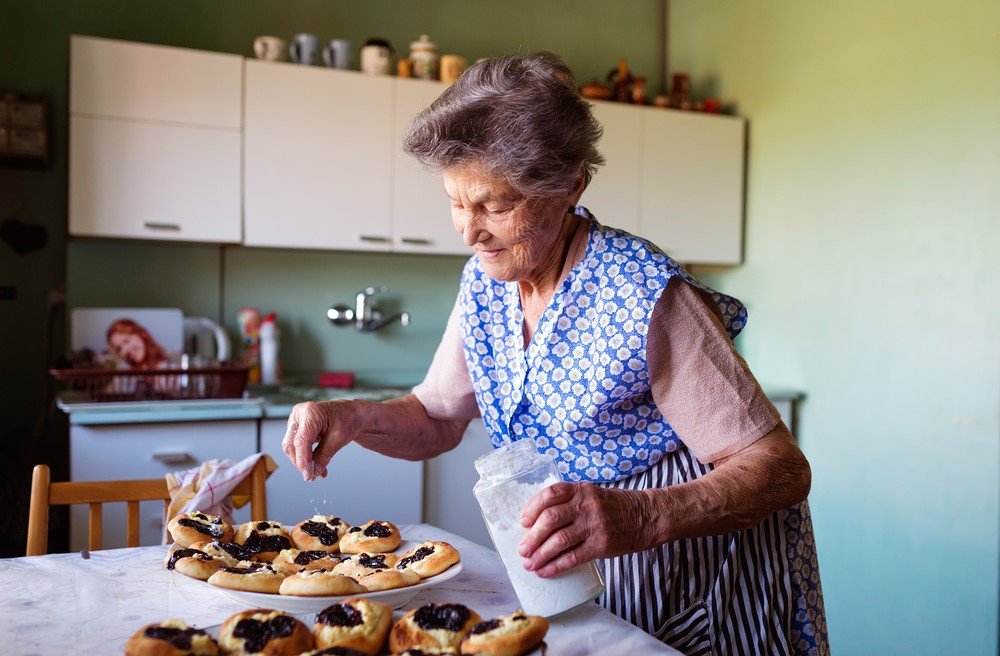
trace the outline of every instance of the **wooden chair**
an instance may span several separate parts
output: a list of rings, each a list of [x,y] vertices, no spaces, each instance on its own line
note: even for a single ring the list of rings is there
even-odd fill
[[[88,549],[93,551],[102,549],[102,503],[127,502],[127,519],[126,523],[127,547],[139,547],[140,501],[163,500],[165,509],[170,499],[165,478],[136,480],[51,483],[49,466],[39,464],[33,470],[26,555],[43,555],[47,553],[49,510],[50,505],[89,504]],[[262,521],[267,519],[266,493],[265,483],[267,475],[265,463],[262,458],[257,463],[249,476],[236,487],[233,494],[250,494],[251,521]]]

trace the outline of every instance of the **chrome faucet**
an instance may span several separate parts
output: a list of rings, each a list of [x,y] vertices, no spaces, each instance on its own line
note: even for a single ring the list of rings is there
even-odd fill
[[[357,293],[355,306],[353,310],[345,305],[336,305],[328,309],[327,314],[328,319],[337,326],[344,326],[353,323],[356,329],[361,332],[373,332],[389,324],[399,320],[402,326],[408,326],[410,317],[407,312],[400,312],[385,316],[372,304],[372,297],[378,293],[385,293],[388,289],[382,285],[378,287],[369,287]]]

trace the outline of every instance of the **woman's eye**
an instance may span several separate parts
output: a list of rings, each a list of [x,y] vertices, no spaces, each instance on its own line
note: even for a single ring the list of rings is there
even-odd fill
[[[514,207],[502,207],[504,208],[487,209],[492,214],[504,214],[510,212]]]

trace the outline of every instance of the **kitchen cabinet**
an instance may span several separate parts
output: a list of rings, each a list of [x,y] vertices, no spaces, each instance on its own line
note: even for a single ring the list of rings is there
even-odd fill
[[[269,513],[274,520],[293,524],[316,514],[333,514],[342,517],[351,524],[360,524],[372,519],[383,519],[397,524],[422,522],[423,463],[390,458],[351,443],[336,454],[328,467],[328,477],[309,483],[303,481],[301,475],[288,460],[280,446],[287,430],[287,419],[266,419],[261,421],[261,451],[270,455],[280,466],[269,478],[267,488]]]
[[[481,419],[474,419],[469,425],[461,441],[457,447],[426,462],[425,504],[425,521],[492,549],[493,545],[481,513],[478,503],[473,494],[473,487],[480,477],[474,465],[475,459],[493,450],[487,429]]]
[[[241,56],[75,36],[71,38],[69,185],[69,234],[76,236],[131,238],[236,243],[242,240],[241,207],[242,60]]]
[[[423,80],[399,78],[395,82],[396,91],[393,118],[392,142],[394,146],[392,227],[393,251],[469,255],[471,249],[464,245],[462,236],[452,227],[449,202],[444,192],[440,176],[427,171],[415,159],[403,152],[402,141],[412,119],[435,100],[449,85]]]
[[[117,425],[70,425],[70,479],[74,481],[160,478],[169,472],[192,468],[205,461],[216,458],[242,459],[257,452],[257,420],[135,424]],[[126,508],[124,503],[103,504],[103,547],[107,549],[126,546]],[[140,545],[159,544],[161,540],[163,503],[158,501],[140,502]],[[71,526],[70,549],[76,551],[86,547],[88,510],[85,504],[71,507]],[[236,511],[237,522],[249,521],[249,506]]]
[[[593,212],[603,225],[618,228],[634,234],[640,234],[639,215],[641,147],[642,143],[641,123],[636,107],[612,102],[594,101],[593,106],[594,116],[603,126],[603,135],[598,147],[606,160],[605,165],[601,166],[582,196],[581,203]]]
[[[639,234],[655,243],[675,259],[683,263],[738,264],[742,261],[745,133],[745,121],[741,118],[653,108],[639,108],[642,129]]]
[[[254,246],[387,251],[392,245],[390,206],[392,197],[390,165],[393,157],[391,128],[394,78],[364,75],[354,72],[265,61],[247,60],[245,84],[245,170],[244,174],[245,224],[244,244]]]

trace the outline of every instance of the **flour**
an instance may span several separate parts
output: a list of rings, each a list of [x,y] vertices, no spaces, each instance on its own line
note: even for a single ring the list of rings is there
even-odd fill
[[[522,557],[518,553],[519,545],[527,530],[520,525],[520,515],[526,505],[538,492],[561,480],[556,474],[549,474],[545,479],[534,483],[524,482],[515,478],[493,486],[483,487],[477,486],[476,494],[492,538],[522,607],[526,613],[549,617],[591,600],[603,591],[603,585],[594,563],[587,563],[548,579],[540,578],[533,572],[524,569]]]

